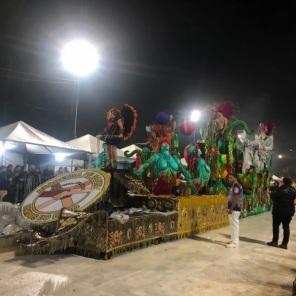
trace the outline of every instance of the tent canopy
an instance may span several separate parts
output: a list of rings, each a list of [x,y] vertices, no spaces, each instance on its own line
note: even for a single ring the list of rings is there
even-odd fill
[[[83,136],[66,142],[69,145],[77,149],[88,152],[92,154],[98,154],[103,151],[103,141],[102,141],[95,137],[89,134],[87,134]]]
[[[49,154],[61,152],[64,153],[76,153],[82,151],[75,148],[70,145],[59,140],[29,125],[22,121],[19,121],[0,128],[0,140],[2,145],[8,150],[17,151],[23,153],[27,152],[37,154]]]

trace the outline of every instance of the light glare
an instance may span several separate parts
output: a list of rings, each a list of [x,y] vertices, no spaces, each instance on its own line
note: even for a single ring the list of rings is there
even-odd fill
[[[61,55],[61,60],[63,65],[66,70],[77,76],[86,76],[92,73],[96,70],[98,66],[99,58],[97,50],[95,46],[86,41],[80,40],[76,40],[66,44],[62,50]]]
[[[55,159],[57,162],[61,162],[65,160],[65,158],[70,154],[64,153],[54,153]]]
[[[11,150],[15,148],[16,148],[16,144],[15,144],[11,142],[5,142],[4,146],[5,150]]]
[[[0,156],[2,156],[5,152],[5,147],[2,141],[0,141]]]
[[[193,110],[191,113],[190,120],[193,122],[198,122],[201,116],[201,112],[198,110]]]

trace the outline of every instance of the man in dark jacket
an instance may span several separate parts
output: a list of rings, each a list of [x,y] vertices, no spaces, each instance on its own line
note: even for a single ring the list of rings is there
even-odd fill
[[[284,234],[282,243],[279,247],[285,249],[287,249],[290,234],[290,230],[289,226],[293,216],[295,213],[295,208],[294,201],[296,197],[296,193],[295,189],[291,185],[293,181],[289,178],[284,178],[282,186],[274,190],[271,194],[271,198],[273,201],[273,209],[272,213],[273,217],[273,238],[271,242],[267,243],[268,246],[278,247],[279,232],[279,227],[282,222]]]

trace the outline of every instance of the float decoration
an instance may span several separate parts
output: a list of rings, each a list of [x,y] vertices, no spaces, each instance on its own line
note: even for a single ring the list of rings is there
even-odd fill
[[[21,205],[21,212],[24,218],[35,224],[41,224],[53,222],[58,220],[61,210],[66,209],[72,211],[85,211],[92,206],[100,201],[105,195],[110,183],[110,175],[100,170],[79,170],[74,172],[58,176],[42,184],[29,194]]]
[[[63,252],[67,250],[87,256],[109,258],[113,254],[161,241],[191,236],[192,234],[224,226],[228,224],[226,195],[228,191],[227,177],[230,172],[236,173],[244,189],[245,195],[242,216],[257,214],[270,208],[270,202],[268,194],[271,156],[273,141],[271,126],[267,124],[261,125],[256,135],[251,136],[252,132],[246,123],[234,117],[234,105],[228,101],[212,108],[209,122],[203,132],[201,141],[187,145],[184,150],[184,160],[178,151],[180,145],[174,117],[165,112],[158,112],[153,123],[146,127],[148,141],[138,144],[144,149],[124,152],[126,157],[136,156],[133,169],[121,170],[115,166],[110,175],[100,170],[84,170],[76,172],[80,176],[90,174],[98,174],[106,180],[106,188],[99,182],[90,189],[88,181],[78,180],[76,174],[70,181],[56,178],[49,181],[28,196],[23,205],[22,213],[37,225],[46,226],[35,232],[32,239],[21,242],[21,248],[31,254]],[[112,108],[107,115],[111,129],[115,127],[115,139],[120,133],[122,141],[130,138],[136,129],[137,113],[133,107],[126,104],[122,110]],[[109,150],[100,155],[94,165],[108,167],[110,146]],[[184,120],[179,131],[184,134],[193,133],[188,121]],[[87,206],[83,208],[82,204],[95,191],[99,192]],[[112,134],[105,133],[107,145],[112,146]],[[45,217],[37,216],[46,208]],[[40,198],[46,199],[39,202]]]

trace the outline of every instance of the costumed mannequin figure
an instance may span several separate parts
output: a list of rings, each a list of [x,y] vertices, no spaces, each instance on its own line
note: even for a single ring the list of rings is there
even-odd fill
[[[107,156],[108,154],[107,160],[106,167],[116,167],[117,151],[122,141],[126,141],[131,137],[135,130],[137,125],[137,116],[138,118],[137,112],[132,106],[125,104],[121,110],[114,108],[110,109],[107,113],[106,117],[107,125],[104,130],[103,135],[99,138],[106,142],[107,148]]]
[[[202,153],[200,149],[199,148],[198,144],[191,144],[187,146],[186,146],[184,150],[184,157],[188,165],[188,169],[192,176],[197,179],[197,183],[195,185],[197,189],[197,191],[201,191],[208,183],[210,179],[211,174],[211,170],[209,166],[206,162],[202,157]]]
[[[231,102],[225,102],[211,109],[210,116],[210,121],[206,131],[203,136],[203,138],[206,144],[206,160],[210,167],[212,172],[212,177],[211,192],[223,192],[226,188],[221,180],[226,179],[229,173],[235,172],[235,166],[236,162],[235,153],[235,130],[239,129],[244,130],[249,134],[251,132],[246,123],[233,117],[234,107]]]
[[[152,152],[158,152],[159,150],[159,138],[157,136],[156,132],[152,130],[150,126],[146,126],[146,131],[148,134],[148,140],[146,142],[142,143],[136,143],[137,146],[142,147],[148,147],[150,148]]]
[[[262,124],[259,124],[258,132],[255,136],[256,149],[255,152],[255,158],[254,156],[256,170],[259,172],[263,171],[265,169],[269,169],[271,164],[271,156],[273,148],[273,140],[272,129],[272,125],[268,123],[266,124],[260,123]]]
[[[272,125],[268,124],[260,123],[258,127],[258,130],[253,141],[248,139],[245,134],[242,133],[240,136],[240,140],[244,145],[243,173],[247,172],[247,171],[251,166],[255,166],[256,172],[261,172],[265,169],[269,169],[271,164],[271,156],[273,148],[273,144]]]
[[[217,179],[225,178],[231,170],[231,163],[233,160],[231,147],[229,147],[229,138],[225,133],[228,127],[230,119],[233,114],[233,104],[230,102],[226,102],[214,107],[210,112],[210,120],[207,131],[206,136],[205,143],[206,141],[207,159],[208,163],[209,163],[213,173],[213,177]]]
[[[143,163],[139,169],[133,172],[137,175],[143,176],[149,167],[153,173],[153,178],[154,182],[153,191],[154,194],[171,194],[173,189],[176,185],[176,180],[177,172],[180,171],[184,176],[194,194],[196,191],[194,185],[193,186],[191,175],[185,168],[181,163],[181,161],[175,155],[171,155],[169,145],[165,143],[161,144],[161,149],[159,153],[155,153],[144,163]]]
[[[111,166],[116,167],[117,150],[123,139],[123,134],[124,130],[123,121],[120,110],[115,108],[111,108],[107,113],[106,117],[107,125],[104,131],[104,136],[103,134],[102,139],[106,141],[107,147],[107,151],[108,155],[106,167],[110,167]]]
[[[144,143],[139,143],[136,145],[143,146],[149,146],[152,152],[159,152],[162,144],[167,143],[170,147],[170,151],[177,151],[178,149],[179,142],[177,134],[175,133],[176,127],[176,122],[173,116],[165,112],[158,112],[155,118],[155,123],[145,127],[148,134],[148,141]]]

